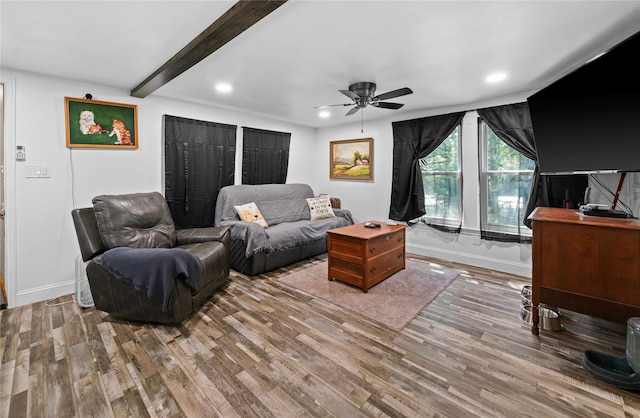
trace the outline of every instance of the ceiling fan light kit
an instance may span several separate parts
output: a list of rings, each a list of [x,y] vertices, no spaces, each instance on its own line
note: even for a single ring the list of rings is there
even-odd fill
[[[349,116],[355,114],[359,109],[363,109],[370,105],[374,107],[389,109],[400,109],[404,104],[383,101],[390,99],[414,93],[411,89],[407,87],[402,88],[391,91],[375,96],[376,84],[372,82],[358,82],[350,85],[348,90],[338,90],[343,94],[351,99],[353,103],[340,104],[323,106],[318,107],[323,108],[334,106],[355,106],[348,111],[345,116]]]

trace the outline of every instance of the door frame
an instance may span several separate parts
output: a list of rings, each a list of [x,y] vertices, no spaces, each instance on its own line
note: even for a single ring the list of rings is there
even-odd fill
[[[17,290],[17,222],[16,187],[16,162],[15,158],[16,136],[16,129],[15,125],[16,119],[15,78],[9,78],[4,74],[0,78],[0,82],[3,86],[3,98],[4,122],[3,137],[4,157],[4,174],[5,230],[5,254],[4,279],[7,296],[7,303],[9,308],[14,307],[16,302]]]

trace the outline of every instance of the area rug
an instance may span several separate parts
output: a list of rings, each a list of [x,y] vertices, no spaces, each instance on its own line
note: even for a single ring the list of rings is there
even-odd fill
[[[443,291],[448,287],[459,274],[458,270],[443,267],[437,264],[419,260],[407,259],[405,269],[400,271],[373,287],[366,294],[358,288],[337,280],[329,281],[327,275],[327,261],[279,278],[279,282],[357,313],[367,318],[378,322],[394,330],[400,330],[417,315]]]

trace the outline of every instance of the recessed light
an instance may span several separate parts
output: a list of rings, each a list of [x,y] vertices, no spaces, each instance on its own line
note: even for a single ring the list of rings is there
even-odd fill
[[[326,111],[320,111],[318,114],[319,117],[323,118],[327,118],[331,115],[330,112],[325,110]]]
[[[230,84],[226,83],[217,83],[215,87],[218,92],[224,93],[228,93],[232,91],[232,87]]]
[[[489,75],[485,80],[489,83],[494,83],[502,81],[505,79],[506,79],[506,73],[499,72],[501,73],[494,73]]]

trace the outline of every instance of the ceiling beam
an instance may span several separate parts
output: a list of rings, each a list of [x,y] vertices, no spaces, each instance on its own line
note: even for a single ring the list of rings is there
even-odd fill
[[[238,2],[164,64],[131,91],[130,96],[144,98],[159,88],[201,61],[265,17],[288,0],[269,0],[265,1],[247,0],[239,0]]]

